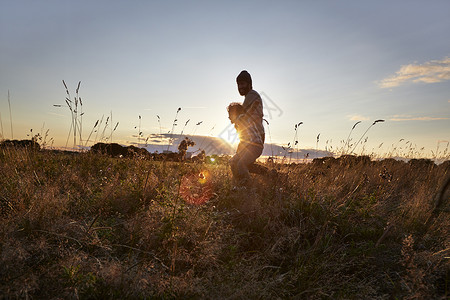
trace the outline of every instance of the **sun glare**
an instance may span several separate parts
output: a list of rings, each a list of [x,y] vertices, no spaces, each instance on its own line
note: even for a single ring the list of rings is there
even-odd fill
[[[183,199],[188,203],[194,205],[200,205],[205,203],[211,199],[213,193],[211,183],[209,179],[209,173],[206,171],[202,171],[198,173],[194,173],[187,175],[182,178],[180,189],[180,194]]]

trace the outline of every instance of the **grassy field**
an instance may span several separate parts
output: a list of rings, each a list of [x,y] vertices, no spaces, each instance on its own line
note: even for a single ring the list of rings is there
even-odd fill
[[[449,161],[439,165],[423,160],[413,160],[407,163],[390,160],[374,162],[365,157],[323,160],[309,164],[267,165],[278,170],[278,175],[267,178],[255,176],[251,187],[246,190],[233,190],[230,170],[225,160],[211,163],[181,163],[110,157],[88,153],[77,154],[11,149],[0,150],[0,298],[54,299],[197,298],[224,299],[447,299],[450,295],[450,206],[447,192],[441,188],[450,173]]]

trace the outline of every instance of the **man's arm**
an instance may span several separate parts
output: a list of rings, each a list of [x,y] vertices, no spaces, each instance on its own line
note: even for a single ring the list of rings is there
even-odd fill
[[[244,114],[239,115],[236,119],[236,121],[237,121],[250,118],[254,120],[255,122],[262,119],[263,117],[263,109],[262,100],[260,96],[256,91],[252,90],[247,94],[243,103],[244,110]]]
[[[255,99],[246,111],[246,115],[247,115],[255,121],[263,118],[263,109],[262,100],[260,99]]]

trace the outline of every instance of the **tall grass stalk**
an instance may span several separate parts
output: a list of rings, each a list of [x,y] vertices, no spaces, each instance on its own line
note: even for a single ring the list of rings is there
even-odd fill
[[[347,148],[347,147],[350,148],[350,138],[351,134],[355,128],[360,122],[361,124],[361,121],[357,121],[353,126],[346,140],[342,150],[341,155],[346,154]]]
[[[269,137],[270,144],[271,150],[271,156],[273,160],[274,157],[273,145],[271,137],[270,130],[269,122],[265,119],[262,120],[265,121],[267,125],[267,130]]]
[[[119,124],[119,122],[117,122],[113,129],[112,129],[110,137],[110,141],[112,144],[113,141],[113,137],[112,139],[113,135],[113,134],[116,130]]]
[[[350,153],[351,154],[352,154],[358,145],[364,137],[366,134],[370,129],[372,127],[376,124],[380,122],[385,122],[385,120],[379,119],[377,120],[375,120],[368,128],[361,137],[355,145]]]
[[[139,115],[138,118],[139,118],[138,131],[138,147],[140,144],[140,140],[142,135],[141,128],[141,115]]]
[[[112,143],[112,139],[111,141],[112,137],[113,127],[112,128],[113,120],[112,109],[110,112],[110,119],[111,123],[110,130],[110,134],[108,139],[110,143]]]
[[[90,140],[90,138],[92,134],[97,126],[99,122],[99,120],[97,120],[92,129],[86,141],[85,142],[85,146],[86,148],[87,144]]]
[[[0,120],[1,134],[1,139],[4,139],[3,122],[2,124],[1,112],[0,114]]]
[[[318,155],[318,145],[320,138],[320,132],[317,136],[316,141],[316,150],[315,157],[319,156]]]
[[[10,92],[8,89],[8,103],[9,107],[10,119],[11,135],[12,139],[14,139],[13,130],[12,112],[11,111],[10,96]]]
[[[100,120],[100,124],[99,122],[98,127],[96,131],[96,137],[95,135],[94,145],[97,141],[99,130],[103,122],[104,116],[103,114],[101,119]]]
[[[108,116],[106,120],[105,125],[102,132],[100,139],[100,141],[106,140],[105,137],[105,132],[109,124],[110,117]]]
[[[66,143],[66,147],[67,147],[69,139],[73,131],[73,148],[75,149],[77,145],[77,137],[78,139],[78,143],[82,143],[82,118],[84,114],[82,107],[83,105],[81,97],[79,95],[79,90],[81,82],[80,80],[76,89],[76,95],[73,101],[71,99],[70,93],[66,83],[63,79],[62,81],[65,88],[67,97],[66,96],[65,102],[67,106],[71,113],[71,125],[69,131],[68,137]],[[62,107],[59,105],[55,105],[53,106]]]
[[[177,120],[178,115],[181,110],[181,108],[180,106],[177,110],[175,117],[173,122],[171,131],[169,132],[170,136],[167,148],[167,151],[169,151],[171,144],[172,146],[173,139],[173,135],[175,126],[177,126],[177,124],[178,118]]]
[[[159,132],[161,138],[162,136],[162,131],[160,117],[158,114],[157,116],[159,127]]]
[[[83,107],[83,103],[81,98],[79,95],[79,90],[81,82],[80,80],[79,82],[76,91],[76,98],[78,98],[79,106],[79,127],[79,143],[82,144],[82,139],[83,121],[83,114],[84,116]],[[77,102],[76,100],[75,102]]]
[[[300,123],[295,124],[295,132],[294,137],[293,144],[295,148],[297,161],[298,161],[299,157],[298,156],[298,132],[299,126],[303,124],[303,122],[298,122]],[[290,156],[291,158],[291,155]]]
[[[202,121],[199,122],[198,121],[194,127],[193,132],[189,135],[194,136],[196,132],[198,127],[204,122]]]
[[[190,121],[190,119],[188,119],[185,123],[185,124],[181,132],[181,136],[182,136],[185,129],[187,125]]]
[[[387,157],[392,157],[394,156],[394,152],[397,151],[398,146],[400,142],[404,141],[404,139],[402,138],[394,145],[395,144],[390,145],[392,146],[392,148],[390,152],[388,152]]]
[[[203,145],[206,139],[206,135],[201,141],[200,146],[199,144],[199,148],[200,150]],[[208,134],[208,136],[212,136],[212,133],[215,128],[216,125],[214,125],[211,129]]]
[[[435,155],[433,157],[434,160],[437,160],[439,157],[439,153],[440,145],[445,143],[447,144],[445,150],[443,152],[442,156],[444,159],[446,155],[448,150],[449,145],[449,141],[443,140],[439,140],[437,143]]]

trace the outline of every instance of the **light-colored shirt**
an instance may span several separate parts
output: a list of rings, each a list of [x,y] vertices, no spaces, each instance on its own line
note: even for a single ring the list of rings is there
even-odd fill
[[[263,107],[262,100],[259,94],[256,91],[252,90],[245,96],[245,98],[243,103],[244,113],[237,118],[236,123],[236,128],[238,132],[240,141],[247,142],[256,145],[263,146],[264,144],[265,136],[263,124]]]

